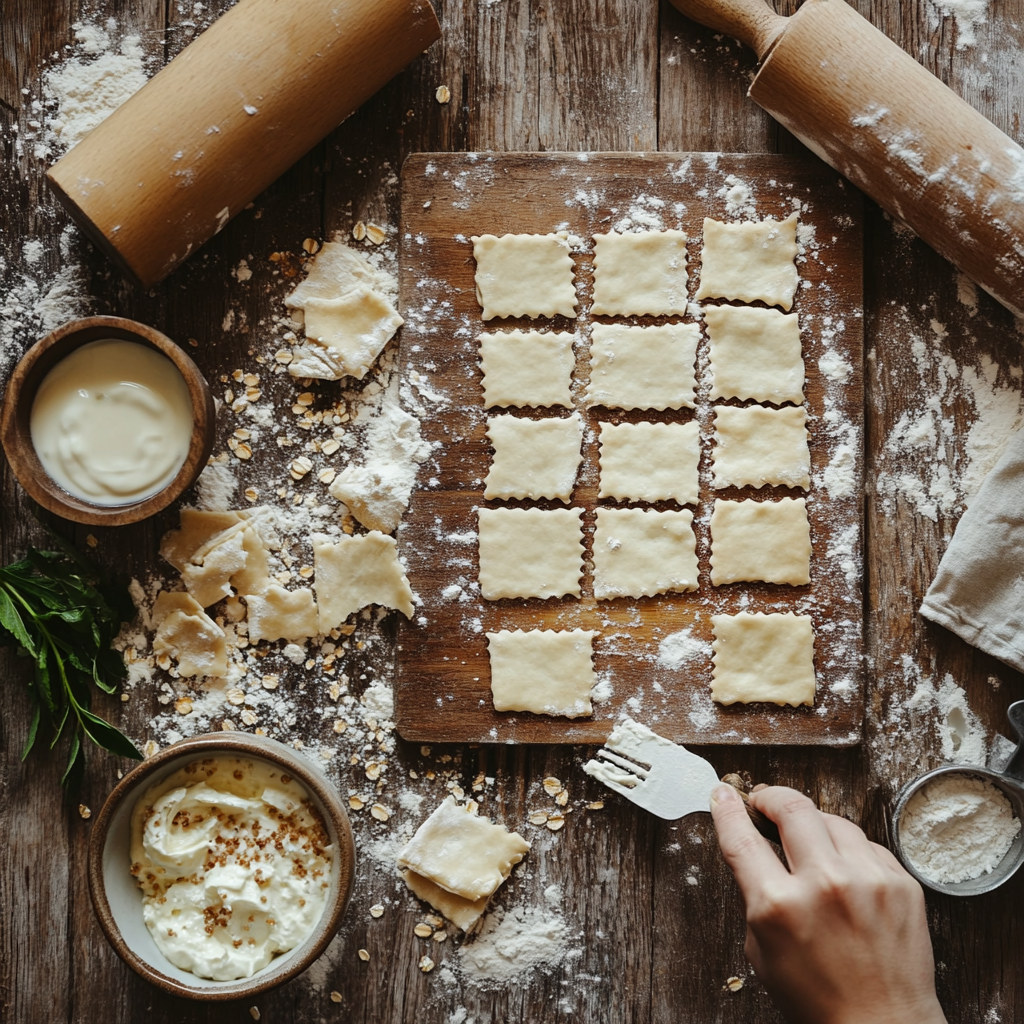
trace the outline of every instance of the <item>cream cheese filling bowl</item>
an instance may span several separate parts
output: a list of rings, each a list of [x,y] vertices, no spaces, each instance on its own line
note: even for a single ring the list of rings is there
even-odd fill
[[[93,821],[90,839],[88,874],[90,891],[99,922],[115,951],[138,973],[170,994],[201,1000],[223,1000],[247,998],[287,981],[305,970],[327,947],[340,924],[350,896],[354,875],[354,850],[351,831],[341,796],[320,768],[302,754],[270,738],[243,734],[216,733],[187,739],[162,750],[132,770],[119,783]],[[208,759],[236,759],[265,764],[269,772],[285,772],[304,788],[322,819],[332,853],[325,904],[308,937],[289,951],[278,954],[250,977],[226,982],[203,978],[172,963],[159,948],[145,922],[144,895],[130,871],[131,818],[137,803],[147,792],[173,782],[172,777],[191,763]],[[172,859],[188,852],[165,847]]]
[[[188,455],[193,427],[192,403],[186,381],[165,355],[136,342],[113,338],[90,342],[74,350],[57,363],[40,383],[29,415],[32,442],[44,470],[58,485],[79,498],[100,505],[121,505],[151,497],[173,481]]]
[[[146,790],[136,802],[131,821],[130,870],[144,893],[143,918],[160,951],[176,966],[204,978],[225,982],[250,977],[278,956],[300,945],[310,934],[325,909],[333,852],[324,825],[306,790],[283,768],[250,757],[224,755],[198,759]]]

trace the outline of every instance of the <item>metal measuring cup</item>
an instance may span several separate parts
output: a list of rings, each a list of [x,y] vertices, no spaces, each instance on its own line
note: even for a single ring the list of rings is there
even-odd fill
[[[1010,802],[1015,816],[1024,824],[1024,700],[1011,705],[1006,714],[1017,735],[1018,747],[1001,772],[986,768],[955,765],[941,767],[928,772],[908,782],[899,792],[893,815],[893,831],[894,851],[906,869],[924,886],[945,894],[959,896],[979,895],[994,890],[1014,875],[1024,862],[1024,825],[998,865],[990,872],[973,879],[952,883],[940,882],[930,879],[919,873],[903,849],[900,830],[905,809],[912,796],[936,778],[956,774],[988,780],[1002,792]]]

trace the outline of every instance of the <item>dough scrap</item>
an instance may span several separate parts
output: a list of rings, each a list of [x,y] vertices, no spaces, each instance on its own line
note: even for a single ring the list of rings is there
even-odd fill
[[[488,600],[511,598],[580,596],[580,580],[584,550],[582,541],[581,508],[552,510],[504,508],[494,509],[480,508],[479,513],[479,579],[482,596]]]
[[[669,315],[686,313],[688,299],[687,284],[686,233],[678,230],[595,234],[595,267],[593,301],[591,313],[595,315]]]
[[[254,527],[246,527],[242,534],[242,542],[246,557],[244,567],[231,577],[230,583],[238,593],[250,595],[261,594],[270,585],[269,566],[266,547]]]
[[[180,525],[178,530],[170,531],[162,538],[159,551],[161,556],[180,572],[191,560],[193,555],[214,538],[218,538],[227,531],[238,529],[243,520],[237,512],[231,511],[216,512],[182,509],[180,513]]]
[[[508,414],[489,417],[487,424],[487,436],[494,450],[491,465],[485,481],[484,498],[550,498],[569,502],[582,458],[583,423],[579,414],[574,413],[566,418],[527,419]]]
[[[262,594],[245,594],[250,642],[254,643],[262,639],[273,641],[284,639],[291,641],[304,640],[319,633],[317,608],[312,590],[305,588],[289,591],[278,585],[269,585]]]
[[[689,510],[660,512],[635,509],[597,508],[593,547],[594,577],[594,596],[598,599],[649,596],[670,592],[695,590],[698,586],[698,566],[695,550],[695,538],[692,528],[692,514]]]
[[[596,680],[592,659],[592,642],[595,632],[576,629],[568,631],[533,630],[487,633],[493,702],[496,711],[522,711],[573,718],[592,715],[591,693]]]
[[[712,543],[711,554],[711,583],[716,586],[741,581],[762,581],[781,584],[802,585],[810,582],[810,568],[811,544],[805,498],[784,498],[778,501],[715,501],[710,523]]]
[[[228,536],[204,553],[200,565],[190,561],[181,567],[181,576],[187,591],[205,608],[233,594],[231,579],[245,568],[248,556],[243,546],[245,530],[239,529],[232,532],[227,530]]]
[[[567,236],[560,234],[516,234],[472,236],[477,267],[475,277],[477,298],[483,309],[482,318],[488,320],[497,317],[548,317],[559,315],[575,319],[577,300],[574,283],[574,267]]]
[[[695,420],[685,423],[625,423],[617,425],[606,423],[600,424],[600,474],[599,497],[651,502],[673,500],[681,504],[696,504],[698,500],[699,426]]]
[[[398,557],[396,540],[375,530],[365,535],[353,536],[346,535],[335,541],[323,534],[313,534],[315,580],[314,585],[319,612],[319,632],[325,634],[344,623],[349,615],[369,605],[378,605],[399,610],[409,619],[414,611],[413,592]]]
[[[814,704],[816,684],[814,666],[814,636],[811,617],[792,614],[756,614],[740,613],[734,616],[724,615],[711,616],[714,633],[712,698],[722,704],[765,702],[794,706]]]
[[[800,330],[797,315],[757,307],[705,306],[704,311],[710,343],[711,398],[753,399],[762,402],[801,404],[804,400],[805,369],[801,351]]]
[[[741,408],[722,406],[715,408],[715,443],[712,454],[713,484],[714,488],[774,485],[808,489],[810,485],[810,456],[807,427],[807,413],[804,408],[788,406],[777,410],[760,406]]]
[[[676,409],[694,406],[696,349],[700,338],[699,326],[691,323],[643,327],[620,324],[596,324],[592,325],[591,371],[587,394],[587,404],[624,409]]]
[[[404,870],[402,876],[407,885],[417,898],[426,902],[446,918],[465,932],[469,933],[475,930],[491,897],[485,896],[473,902],[446,890],[429,879],[410,870]]]
[[[490,897],[510,874],[512,867],[523,859],[531,844],[522,837],[457,803],[453,796],[448,796],[420,826],[410,841],[398,855],[398,865],[426,878],[447,891],[472,901]]]
[[[285,300],[286,307],[303,311],[306,341],[294,348],[288,370],[292,376],[332,380],[351,375],[361,380],[377,356],[403,322],[390,301],[391,281],[387,275],[373,267],[365,257],[342,243],[325,243],[309,265],[307,275]]]
[[[798,214],[794,213],[782,221],[771,219],[739,223],[724,223],[708,218],[703,219],[704,237],[700,283],[696,298],[721,298],[746,302],[762,301],[769,305],[776,305],[787,311],[791,309],[799,281],[795,260],[799,250],[796,239]]]
[[[500,407],[534,407],[559,406],[572,407],[571,378],[576,363],[573,349],[574,335],[568,332],[515,331],[488,333],[479,336],[485,408]]]
[[[341,298],[326,299],[308,298],[304,304],[306,340],[330,351],[329,355],[318,353],[319,359],[332,361],[333,380],[346,375],[362,380],[384,347],[404,322],[387,298],[365,285]],[[295,355],[288,368],[292,376],[309,376],[301,357],[296,365]]]
[[[202,606],[189,593],[163,591],[158,594],[152,610],[152,620],[157,629],[152,645],[155,655],[165,654],[176,659],[179,677],[225,677],[228,669],[226,634],[205,612]]]

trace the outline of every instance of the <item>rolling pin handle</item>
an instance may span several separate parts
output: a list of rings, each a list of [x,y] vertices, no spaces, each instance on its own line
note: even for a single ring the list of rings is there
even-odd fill
[[[1017,701],[1008,708],[1008,717],[1016,732],[1018,743],[1017,748],[1010,760],[1003,769],[1002,774],[1020,783],[1024,783],[1024,701]]]
[[[788,19],[775,13],[764,0],[671,0],[672,4],[684,15],[701,24],[739,40],[753,49],[759,61],[763,59],[786,26]]]

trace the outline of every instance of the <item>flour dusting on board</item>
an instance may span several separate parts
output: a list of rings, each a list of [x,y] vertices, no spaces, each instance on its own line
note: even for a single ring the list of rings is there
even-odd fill
[[[989,0],[927,0],[931,15],[932,26],[937,27],[943,17],[951,17],[956,24],[957,34],[956,49],[961,50],[974,46],[977,41],[976,28],[987,21]]]

